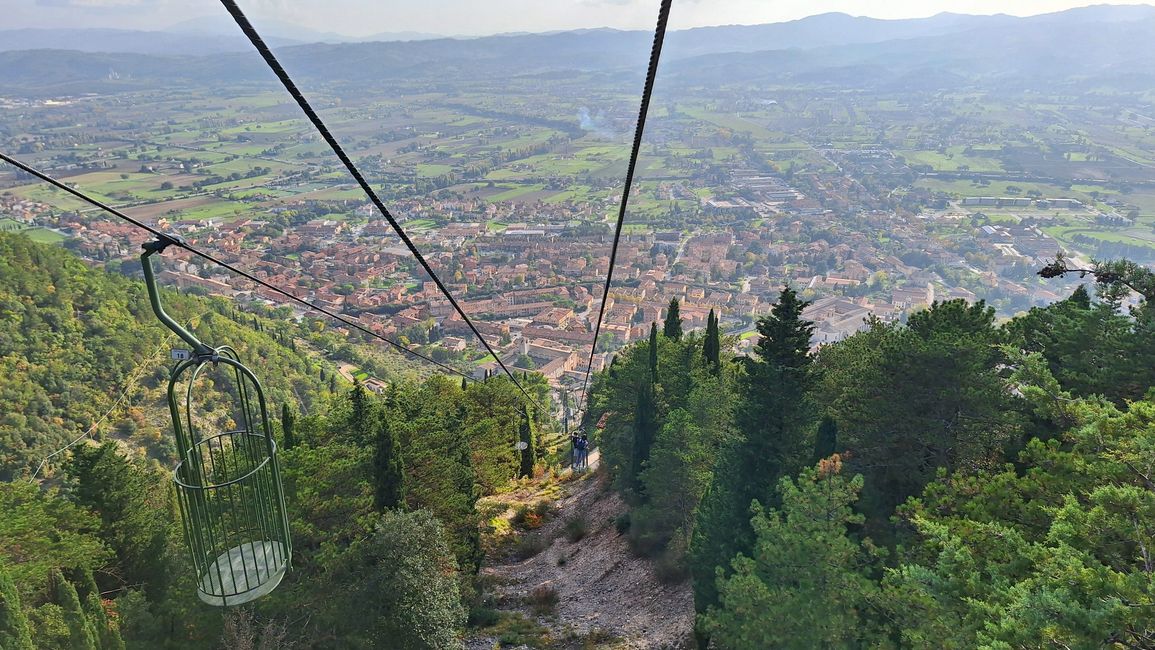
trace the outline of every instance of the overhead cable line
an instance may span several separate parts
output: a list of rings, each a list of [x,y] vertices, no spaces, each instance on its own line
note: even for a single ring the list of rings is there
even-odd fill
[[[659,11],[638,118],[622,196],[619,208],[608,268],[585,376],[582,387],[582,395],[577,409],[582,412],[587,406],[587,390],[593,362],[611,285],[615,263],[633,181],[652,93],[667,26],[672,0],[662,0]]]
[[[221,0],[223,5],[280,81],[374,205],[381,213],[411,253],[466,324],[506,374],[532,403],[540,409],[540,405],[508,368],[499,355],[490,345],[449,291],[353,162],[296,85],[234,0]]]
[[[472,376],[420,353],[412,350],[365,327],[337,313],[306,300],[257,277],[191,245],[179,238],[173,237],[126,214],[0,151],[0,159],[41,180],[115,216],[168,242],[206,260],[287,298],[292,301],[314,310],[386,343],[400,351],[425,361],[453,374],[472,380]]]

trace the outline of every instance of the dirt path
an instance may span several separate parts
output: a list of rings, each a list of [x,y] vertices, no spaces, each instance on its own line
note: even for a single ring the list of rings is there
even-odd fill
[[[595,471],[600,456],[591,452],[590,471],[564,483],[563,495],[553,503],[553,514],[537,533],[551,543],[531,558],[488,560],[481,573],[492,580],[499,610],[519,612],[548,630],[549,641],[535,647],[562,648],[683,649],[694,619],[692,596],[688,583],[665,584],[655,576],[651,562],[632,555],[625,535],[618,532],[615,522],[627,509],[618,495],[606,488],[604,477]],[[539,594],[553,590],[558,602],[547,614],[535,615],[528,603],[534,600],[535,589]],[[468,650],[491,650],[500,639],[484,636],[470,640]]]

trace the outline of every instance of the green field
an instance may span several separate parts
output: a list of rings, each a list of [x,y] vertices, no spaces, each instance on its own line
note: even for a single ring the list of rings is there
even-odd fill
[[[68,238],[66,236],[57,232],[44,228],[34,228],[22,231],[22,234],[30,239],[39,243],[56,244],[64,241]]]

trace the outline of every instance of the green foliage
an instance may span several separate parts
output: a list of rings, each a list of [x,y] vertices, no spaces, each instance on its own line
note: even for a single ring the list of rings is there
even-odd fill
[[[824,416],[819,423],[815,443],[815,451],[812,459],[814,463],[822,459],[829,457],[838,451],[838,431],[837,422],[829,416]]]
[[[745,373],[739,377],[735,422],[743,438],[725,446],[721,453],[711,486],[703,497],[690,549],[697,612],[701,613],[718,602],[714,579],[715,567],[728,567],[730,559],[739,553],[751,553],[754,541],[749,515],[751,501],[772,498],[776,481],[801,469],[809,456],[807,434],[814,415],[808,392],[811,384],[809,346],[813,325],[800,316],[806,305],[791,288],[784,288],[770,315],[759,320],[757,326],[761,339],[756,349],[757,357],[745,359]]]
[[[680,306],[677,298],[672,298],[667,308],[667,314],[663,326],[663,335],[667,338],[674,340],[680,340],[683,334],[683,324],[680,315]]]
[[[993,327],[994,312],[981,302],[971,307],[959,300],[935,304],[929,309],[912,315],[907,326],[872,321],[870,329],[820,352],[818,366],[821,378],[818,395],[841,435],[840,447],[850,451],[849,466],[867,477],[862,502],[873,534],[882,539],[892,510],[931,481],[939,468],[956,469],[989,466],[1007,443],[1018,439],[1019,423],[1012,394],[998,372],[1004,360],[998,347],[1000,332]]]
[[[61,608],[63,620],[68,630],[68,637],[63,647],[72,650],[97,650],[98,636],[93,624],[89,621],[81,604],[75,587],[65,579],[59,571],[54,571],[50,577],[53,591],[53,602]]]
[[[714,376],[709,367],[694,370],[696,382],[681,407],[670,411],[651,451],[650,461],[640,477],[649,501],[637,509],[637,526],[630,535],[640,550],[646,551],[667,546],[676,541],[677,557],[666,558],[675,563],[681,563],[695,526],[695,512],[710,483],[718,450],[729,434],[733,405],[732,390],[726,378]]]
[[[718,319],[713,309],[711,309],[708,315],[706,331],[703,346],[703,355],[712,372],[718,373],[721,361],[721,345],[719,324]]]
[[[1040,643],[1058,647],[1146,647],[1155,637],[1155,625],[1148,609],[1155,600],[1155,581],[1148,551],[1155,543],[1155,535],[1147,524],[1155,514],[1155,496],[1149,478],[1155,470],[1155,403],[1135,402],[1125,413],[1108,404],[1031,391],[1031,399],[1047,410],[1054,397],[1066,399],[1063,410],[1075,423],[1060,439],[1032,442],[1020,455],[1025,472],[1009,466],[998,472],[967,474],[941,479],[928,487],[924,497],[905,506],[900,514],[919,533],[906,564],[886,573],[886,600],[906,640],[914,646],[931,637],[946,647],[1015,647]]]
[[[749,648],[859,648],[867,628],[868,604],[879,590],[869,574],[878,557],[869,541],[859,543],[847,535],[847,527],[861,524],[863,518],[851,510],[864,481],[860,475],[848,480],[837,474],[837,462],[829,462],[818,470],[805,470],[796,482],[784,477],[779,485],[780,508],[767,511],[755,503],[752,525],[755,532],[755,543],[751,555],[739,554],[733,561],[733,574],[726,578],[719,569],[718,588],[721,604],[701,616],[701,624],[718,648],[741,650]]]
[[[376,415],[375,432],[374,475],[375,482],[374,505],[377,510],[400,507],[404,504],[405,492],[405,480],[401,446],[397,435],[383,416]]]
[[[520,451],[520,463],[518,476],[524,478],[531,478],[533,474],[535,455],[535,449],[534,438],[528,411],[523,409],[520,422],[519,433],[519,442],[524,443],[525,448]]]
[[[33,646],[29,622],[16,586],[4,565],[0,561],[0,647],[13,650],[33,650]]]
[[[337,581],[335,596],[339,594],[331,615],[340,632],[334,636],[350,647],[388,647],[400,650],[438,650],[462,647],[461,635],[467,617],[460,600],[457,578],[458,567],[453,554],[445,542],[445,531],[432,513],[425,509],[411,512],[386,511],[376,520],[371,535],[354,543],[336,564],[333,579]]]
[[[115,443],[78,447],[66,465],[64,492],[0,480],[0,562],[12,580],[0,579],[0,645],[24,649],[29,635],[39,647],[213,648],[236,641],[286,638],[284,626],[310,647],[460,648],[463,621],[458,566],[475,573],[481,560],[477,498],[504,488],[520,469],[515,444],[524,425],[549,430],[549,385],[540,375],[524,375],[525,386],[546,408],[527,417],[525,398],[510,381],[499,379],[462,386],[445,378],[395,381],[382,397],[358,387],[320,403],[311,401],[323,384],[314,361],[280,344],[300,334],[291,325],[237,312],[227,301],[194,299],[172,294],[165,301],[181,320],[204,308],[195,329],[208,343],[228,342],[265,362],[269,398],[283,403],[280,429],[285,441],[279,456],[294,541],[294,577],[257,605],[262,620],[274,622],[267,630],[204,606],[195,597],[195,577],[181,548],[165,478],[146,461],[130,460]],[[0,398],[21,407],[3,409],[0,435],[22,430],[21,443],[41,437],[44,422],[71,438],[86,421],[66,422],[51,403],[59,396],[106,402],[151,349],[131,348],[141,340],[164,342],[138,283],[89,270],[58,251],[3,238],[0,243],[0,364],[8,373],[0,378]],[[153,431],[151,407],[164,385],[160,370],[142,380],[147,405],[116,429],[127,437]],[[36,457],[18,454],[0,457],[7,477]],[[288,402],[300,393],[315,414],[298,417]],[[330,333],[308,336],[340,354],[361,354],[324,338]],[[66,581],[50,578],[60,571],[79,580],[81,594]],[[365,616],[364,604],[380,604],[382,616]],[[23,393],[30,386],[50,397],[42,402]],[[24,359],[54,358],[59,360],[40,368]],[[113,310],[88,323],[88,311]],[[99,379],[108,364],[116,381]],[[77,388],[106,387],[83,397]],[[35,449],[14,444],[0,453]],[[127,334],[122,343],[102,330]],[[150,450],[164,456],[170,449],[161,444]],[[30,272],[16,272],[12,259]],[[93,571],[104,584],[94,587]],[[101,601],[100,590],[115,600]]]
[[[283,437],[283,448],[286,450],[292,449],[297,444],[296,433],[296,416],[294,412],[287,403],[282,404],[281,422]]]
[[[495,378],[482,382],[474,382],[468,385],[463,395],[465,412],[464,423],[464,435],[471,449],[471,457],[476,476],[476,481],[483,493],[490,494],[495,492],[518,474],[521,463],[521,457],[514,444],[521,439],[522,408],[525,398],[512,382],[504,378]]]
[[[118,628],[112,625],[108,617],[102,601],[98,593],[89,593],[84,599],[83,608],[86,616],[90,622],[96,633],[97,645],[102,650],[124,650],[125,644]]]
[[[110,551],[95,534],[100,528],[100,521],[96,516],[60,497],[53,490],[43,491],[36,486],[21,481],[12,483],[0,482],[0,529],[3,533],[4,544],[0,544],[0,558],[7,566],[7,570],[25,598],[41,595],[49,591],[49,574],[55,569],[78,570],[94,570],[104,565],[111,557]]]
[[[32,470],[44,457],[91,428],[127,389],[131,398],[93,433],[98,437],[111,431],[161,458],[173,455],[166,428],[155,423],[164,421],[162,354],[167,352],[169,334],[152,315],[142,282],[92,269],[61,248],[33,243],[24,237],[0,232],[0,404],[20,407],[0,409],[0,480],[10,480]],[[192,321],[195,333],[209,344],[231,344],[243,359],[261,359],[265,392],[272,403],[302,400],[311,405],[320,386],[308,358],[279,343],[275,337],[295,326],[257,318],[265,332],[254,331],[251,316],[241,316],[226,300],[202,298],[164,291],[164,301],[171,314],[183,323]]]
[[[69,495],[74,502],[100,517],[99,537],[117,554],[117,570],[112,572],[119,578],[119,584],[107,586],[114,588],[130,585],[144,588],[150,595],[160,596],[166,587],[168,569],[164,554],[171,520],[168,488],[164,475],[144,468],[120,452],[116,444],[109,442],[98,446],[82,445],[74,448],[65,468],[69,481]]]
[[[1037,273],[1044,278],[1060,277],[1069,274],[1077,274],[1081,277],[1091,275],[1096,281],[1100,296],[1107,302],[1117,306],[1132,290],[1137,293],[1147,302],[1155,301],[1155,272],[1133,261],[1124,259],[1118,260],[1093,261],[1091,268],[1072,268],[1065,257],[1061,254]]]
[[[410,509],[426,508],[432,511],[450,532],[451,544],[460,565],[472,571],[478,567],[481,559],[479,525],[475,504],[481,493],[476,487],[476,475],[472,461],[473,453],[471,442],[465,435],[465,420],[466,414],[459,385],[443,377],[432,377],[419,387],[401,386],[388,413],[390,428],[396,428],[402,445],[406,474],[406,499]]]
[[[1131,320],[1109,303],[1093,303],[1081,284],[1067,299],[1042,308],[1033,308],[1025,315],[1010,322],[1006,327],[1009,341],[1025,351],[1041,353],[1047,361],[1050,371],[1065,389],[1079,396],[1102,395],[1118,403],[1141,398],[1155,380],[1155,370],[1144,363],[1150,360],[1143,351],[1151,339],[1144,320]]]

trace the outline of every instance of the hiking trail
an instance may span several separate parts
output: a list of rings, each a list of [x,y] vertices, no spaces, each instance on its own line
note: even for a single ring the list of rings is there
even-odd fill
[[[514,492],[489,498],[489,512],[505,510],[496,517],[511,520],[520,505],[523,512],[544,499],[552,499],[538,529],[524,532],[516,528],[499,544],[488,544],[486,559],[481,570],[482,579],[490,584],[490,605],[503,616],[503,624],[476,632],[467,640],[466,650],[491,650],[495,648],[628,649],[649,650],[686,648],[694,615],[691,587],[687,581],[672,584],[659,580],[650,561],[632,554],[626,535],[619,532],[616,522],[628,509],[618,494],[609,489],[605,475],[597,470],[601,456],[596,449],[590,453],[588,471],[575,473],[567,469],[558,479],[538,480]]]

